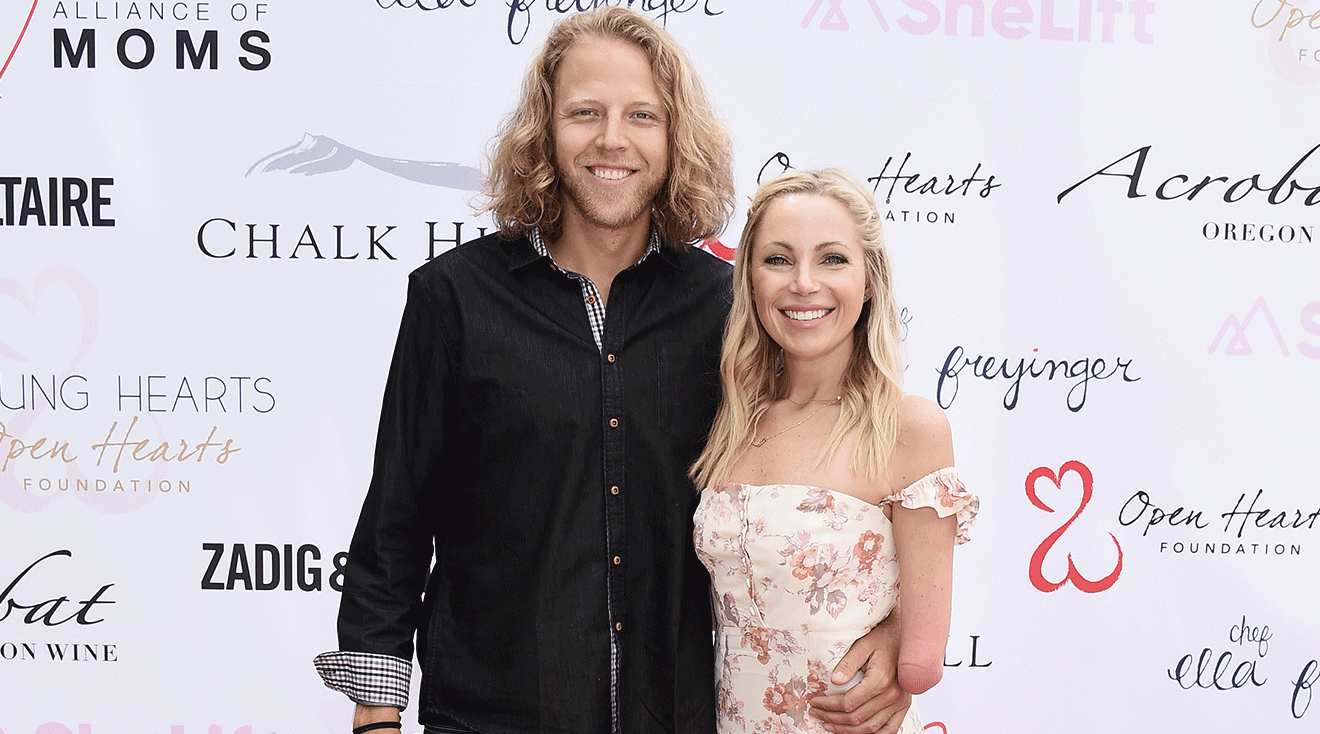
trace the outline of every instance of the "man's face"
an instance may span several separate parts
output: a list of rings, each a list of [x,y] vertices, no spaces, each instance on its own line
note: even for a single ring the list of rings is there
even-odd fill
[[[575,43],[562,58],[554,80],[553,126],[556,167],[567,197],[565,215],[601,228],[621,230],[649,216],[653,200],[668,175],[668,120],[648,57],[639,47],[621,40],[586,37]]]

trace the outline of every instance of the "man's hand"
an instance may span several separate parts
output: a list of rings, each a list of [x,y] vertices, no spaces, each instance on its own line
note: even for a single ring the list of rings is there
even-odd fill
[[[827,729],[838,734],[895,734],[901,726],[911,704],[911,696],[898,685],[896,677],[900,624],[897,607],[888,618],[854,643],[835,668],[831,678],[832,684],[843,685],[852,679],[858,670],[864,671],[862,679],[846,693],[812,698],[810,704],[811,714],[825,723]]]
[[[367,724],[385,721],[401,721],[400,710],[392,706],[366,706],[356,703],[352,724],[354,728]]]

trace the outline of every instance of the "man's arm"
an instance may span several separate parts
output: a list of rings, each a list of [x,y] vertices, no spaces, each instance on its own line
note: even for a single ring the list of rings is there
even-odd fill
[[[354,717],[371,716],[373,721],[395,720],[407,703],[414,635],[422,621],[422,594],[433,553],[433,504],[438,487],[433,486],[442,454],[443,419],[449,360],[425,281],[413,273],[386,386],[376,444],[372,478],[349,549],[338,617],[339,651],[317,656],[316,665],[327,685],[359,703]]]
[[[896,674],[902,624],[900,608],[896,606],[889,616],[866,635],[856,641],[834,669],[830,682],[839,685],[847,684],[860,670],[863,675],[860,681],[845,693],[812,698],[810,708],[811,714],[824,722],[827,729],[838,734],[895,734],[901,726],[911,704],[911,696],[898,684]]]
[[[354,728],[372,723],[391,721],[401,721],[400,709],[389,706],[365,706],[361,704],[356,704],[352,724]]]

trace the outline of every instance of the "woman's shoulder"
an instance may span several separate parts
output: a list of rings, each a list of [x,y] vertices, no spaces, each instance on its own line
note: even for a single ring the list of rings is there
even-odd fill
[[[915,395],[904,395],[899,404],[898,415],[899,420],[898,437],[891,461],[893,469],[893,486],[904,487],[940,469],[953,466],[954,459],[950,424],[942,409],[934,401]]]

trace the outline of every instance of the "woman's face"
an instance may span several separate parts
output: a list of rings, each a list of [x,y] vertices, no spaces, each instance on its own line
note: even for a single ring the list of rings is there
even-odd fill
[[[812,362],[838,360],[846,366],[853,347],[854,332],[867,292],[864,250],[854,220],[843,204],[829,196],[805,193],[780,196],[768,205],[753,243],[750,266],[753,298],[758,318],[770,337],[783,348],[787,359]]]

